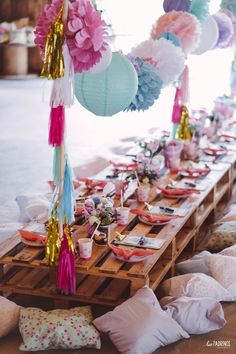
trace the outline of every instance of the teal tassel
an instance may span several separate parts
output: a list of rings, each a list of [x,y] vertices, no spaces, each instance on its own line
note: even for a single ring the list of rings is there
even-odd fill
[[[179,125],[180,124],[173,124],[172,129],[172,138],[175,139],[176,139],[177,132]]]
[[[64,175],[63,186],[63,190],[59,208],[60,221],[64,221],[64,217],[67,224],[71,224],[74,220],[74,201],[75,203],[74,196],[74,190],[73,185],[72,172],[67,160],[66,158],[65,164]]]
[[[57,187],[59,186],[59,172],[60,156],[60,149],[59,147],[55,147],[54,151],[53,166],[53,179]]]

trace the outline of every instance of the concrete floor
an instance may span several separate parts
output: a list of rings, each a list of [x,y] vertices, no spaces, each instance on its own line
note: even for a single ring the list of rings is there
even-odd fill
[[[46,180],[51,179],[52,161],[52,148],[48,146],[47,140],[48,132],[48,121],[49,111],[48,100],[50,96],[50,82],[42,79],[32,79],[30,80],[0,80],[0,215],[0,223],[13,222],[18,219],[18,211],[15,201],[15,197],[20,194],[39,193],[48,190]],[[127,150],[132,144],[132,140],[139,136],[145,136],[149,134],[151,128],[159,126],[165,130],[170,124],[171,105],[166,106],[166,99],[170,99],[174,89],[164,89],[168,92],[150,109],[144,113],[126,113],[122,112],[112,117],[97,117],[87,111],[76,101],[73,107],[67,110],[67,147],[72,166],[76,168],[76,174],[81,175],[95,173],[106,165],[110,158],[116,159],[122,158],[121,154]]]

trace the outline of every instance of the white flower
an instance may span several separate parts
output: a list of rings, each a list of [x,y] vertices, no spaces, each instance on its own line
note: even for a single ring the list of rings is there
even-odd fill
[[[159,146],[159,140],[152,140],[154,141],[150,141],[147,145],[147,149],[148,149],[153,153],[154,153],[158,150]]]

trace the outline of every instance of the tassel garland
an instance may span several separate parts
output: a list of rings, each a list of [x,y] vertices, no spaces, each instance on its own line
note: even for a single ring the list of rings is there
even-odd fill
[[[191,133],[190,123],[190,119],[187,107],[183,105],[182,107],[181,114],[181,118],[179,127],[177,133],[177,138],[181,140],[191,141],[192,136]]]
[[[57,286],[65,295],[71,294],[75,294],[76,288],[76,283],[75,260],[75,252],[73,243],[68,224],[64,226],[63,238],[61,244],[61,248],[60,253],[58,270],[57,279]]]
[[[181,115],[181,109],[180,94],[180,90],[177,86],[174,101],[174,102],[172,114],[172,121],[174,124],[178,124],[180,123]]]
[[[52,79],[57,79],[64,76],[64,63],[62,49],[64,30],[64,26],[62,20],[63,5],[49,31],[46,39],[44,59],[41,73],[41,77]]]
[[[72,59],[71,57],[66,43],[64,43],[62,48],[63,52],[64,64],[65,69],[64,70],[64,76],[53,81],[52,94],[51,92],[50,106],[52,107],[56,107],[61,105],[70,107],[74,102],[74,71]]]
[[[60,186],[59,185],[59,180],[60,182],[59,176],[59,172],[60,156],[60,151],[59,147],[55,147],[54,151],[53,164],[53,180],[55,183],[56,187]]]
[[[74,220],[74,192],[73,183],[72,172],[70,167],[67,160],[66,160],[64,172],[63,186],[63,190],[59,206],[59,214],[60,220],[64,220],[65,217],[67,224],[71,224]]]
[[[50,220],[49,218],[48,234],[46,246],[45,255],[49,265],[51,266],[53,265],[57,265],[59,258],[60,245],[61,245],[59,230],[59,222],[57,217],[56,216],[56,211],[54,207],[51,216]]]
[[[55,108],[51,108],[50,118],[49,137],[48,139],[49,145],[55,146],[59,146],[62,144],[64,136],[65,117],[65,113],[64,106],[59,106]]]

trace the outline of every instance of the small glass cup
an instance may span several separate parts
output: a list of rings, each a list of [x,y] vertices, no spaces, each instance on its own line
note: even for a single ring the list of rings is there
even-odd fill
[[[85,260],[89,260],[91,258],[92,254],[92,252],[93,240],[88,238],[81,238],[77,241],[79,246],[79,251],[80,259]]]
[[[118,207],[116,208],[117,214],[117,224],[120,226],[124,226],[128,224],[129,220],[129,214],[130,208],[126,207]]]
[[[137,192],[137,196],[138,202],[142,203],[147,202],[148,202],[149,198],[150,190],[150,186],[148,184],[144,184],[140,186],[139,186],[136,191]]]

